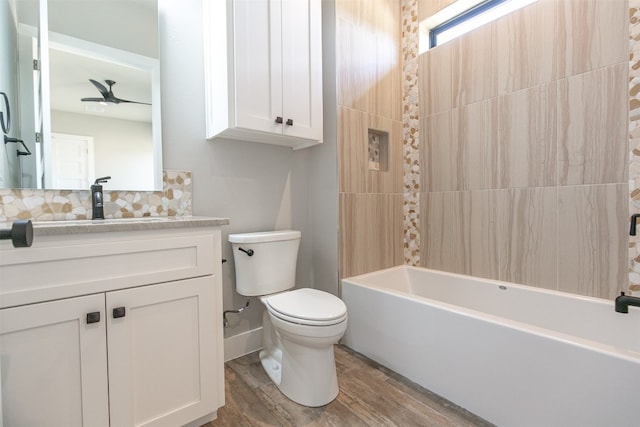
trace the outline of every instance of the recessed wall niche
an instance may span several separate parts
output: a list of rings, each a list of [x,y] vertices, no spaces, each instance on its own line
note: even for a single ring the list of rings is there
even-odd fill
[[[389,133],[384,131],[368,129],[368,169],[375,171],[388,171],[388,157]]]

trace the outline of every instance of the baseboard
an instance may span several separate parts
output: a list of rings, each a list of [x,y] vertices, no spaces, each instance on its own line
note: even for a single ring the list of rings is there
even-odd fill
[[[262,327],[261,327],[238,334],[224,339],[224,357],[226,362],[261,349],[262,347]]]

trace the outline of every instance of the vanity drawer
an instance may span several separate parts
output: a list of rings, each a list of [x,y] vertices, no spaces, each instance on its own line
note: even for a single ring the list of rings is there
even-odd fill
[[[187,231],[175,230],[84,234],[80,236],[44,236],[35,238],[32,248],[16,249],[4,245],[0,250],[0,308],[108,291],[214,274],[215,261],[220,262],[220,249],[214,245],[220,238],[218,229],[200,229]]]

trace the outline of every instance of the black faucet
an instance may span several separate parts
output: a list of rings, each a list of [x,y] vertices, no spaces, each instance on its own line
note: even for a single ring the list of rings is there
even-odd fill
[[[97,178],[94,183],[91,187],[92,196],[92,219],[104,219],[104,212],[103,207],[104,203],[103,198],[103,187],[99,184],[104,183],[111,179],[110,175],[105,177]]]
[[[634,236],[636,235],[636,226],[637,220],[640,216],[640,214],[634,214],[631,216],[630,223],[630,230],[629,235]]]
[[[635,306],[640,307],[640,298],[630,296],[626,296],[624,292],[621,292],[620,296],[615,299],[615,311],[621,313],[628,313],[628,306]]]

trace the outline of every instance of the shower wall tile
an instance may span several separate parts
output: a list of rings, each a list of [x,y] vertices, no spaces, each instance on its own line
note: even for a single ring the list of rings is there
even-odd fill
[[[366,172],[368,160],[367,152],[366,113],[346,107],[338,106],[338,146],[339,192],[362,193],[366,191]]]
[[[558,10],[558,77],[565,77],[574,75],[628,60],[629,50],[629,11],[628,2],[623,0],[560,0]]]
[[[467,105],[423,119],[425,128],[424,157],[420,163],[428,166],[424,179],[428,181],[423,183],[430,191],[444,191],[498,188],[498,118],[498,98]]]
[[[421,188],[431,191],[451,191],[462,188],[459,166],[459,160],[461,156],[457,142],[453,135],[452,124],[452,110],[421,119],[422,126],[421,151],[420,164],[424,166],[421,175]]]
[[[396,120],[401,122],[402,104],[402,85],[401,78],[402,68],[400,46],[400,3],[395,0],[378,0],[375,7],[371,7],[370,0],[337,0],[336,5],[336,64],[339,75],[337,80],[338,96],[338,104]]]
[[[624,62],[616,65],[561,80],[558,85],[558,177],[560,185],[618,183],[627,181],[628,161],[628,63]]]
[[[422,226],[425,231],[422,240],[425,247],[422,265],[430,268],[494,279],[499,278],[499,263],[497,209],[499,198],[506,190],[492,190],[490,191],[435,192],[423,195],[426,200],[421,200]]]
[[[439,270],[458,273],[464,273],[464,261],[459,255],[456,248],[456,228],[460,223],[459,212],[454,203],[454,192],[448,192],[432,192],[420,194],[420,223],[422,248],[420,264],[424,267]]]
[[[401,264],[403,263],[403,194],[351,194],[341,193],[339,197],[340,213],[340,252],[339,261],[341,278],[365,273]]]
[[[499,193],[497,206],[498,216],[498,236],[500,267],[500,280],[511,282],[552,289],[557,289],[557,238],[558,234],[557,217],[557,190],[554,186],[547,188],[534,188],[512,189]]]
[[[455,2],[457,0],[418,0],[418,14],[420,21],[430,17],[444,8]]]
[[[574,293],[612,299],[626,286],[628,279],[627,269],[628,223],[628,184],[620,184],[558,187],[558,202],[559,206],[558,217],[558,280],[559,290]]]
[[[419,56],[419,71],[420,98],[419,103],[421,107],[421,115],[428,116],[452,109],[453,102],[452,77],[451,58],[453,47],[453,43],[447,43],[431,49]]]
[[[401,193],[403,189],[403,166],[402,123],[356,110],[344,107],[338,107],[339,116],[338,125],[339,172],[340,176],[339,182],[340,192],[361,193]],[[387,170],[370,170],[368,166],[368,129],[384,132],[388,134],[388,149]]]
[[[557,79],[557,16],[558,0],[539,0],[532,4],[510,14],[496,22],[497,45],[498,51],[497,57],[499,69],[499,93],[503,94],[551,82]]]
[[[468,105],[452,110],[452,125],[453,141],[448,141],[458,145],[458,168],[461,178],[459,182],[463,187],[458,190],[493,189],[498,188],[499,165],[498,160],[498,99],[494,98]]]
[[[452,99],[454,107],[465,105],[497,96],[498,92],[498,75],[497,46],[496,23],[493,22],[464,35],[448,43],[452,45],[451,63],[452,79]]]
[[[557,173],[556,160],[557,152],[556,109],[557,105],[556,82],[538,86],[499,97],[499,116],[500,182],[502,188],[534,187],[551,186],[557,184]]]

